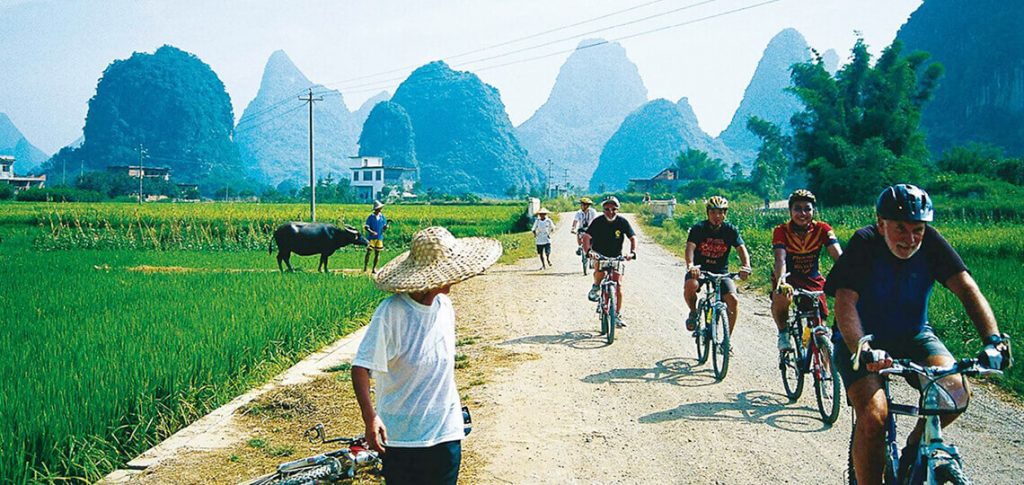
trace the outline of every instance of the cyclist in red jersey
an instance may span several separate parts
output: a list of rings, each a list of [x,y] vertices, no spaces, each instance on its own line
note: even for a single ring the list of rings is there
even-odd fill
[[[834,262],[843,254],[839,242],[832,229],[827,223],[814,219],[816,197],[809,190],[799,189],[790,194],[788,203],[791,220],[776,227],[773,232],[772,242],[775,259],[773,274],[772,312],[778,331],[778,347],[780,351],[793,349],[793,344],[789,337],[787,322],[789,309],[793,299],[793,287],[811,291],[823,291],[825,280],[819,270],[819,260],[821,249],[825,248]],[[827,316],[828,311],[824,295],[821,295],[822,317]],[[788,271],[790,275],[779,285],[780,276]]]

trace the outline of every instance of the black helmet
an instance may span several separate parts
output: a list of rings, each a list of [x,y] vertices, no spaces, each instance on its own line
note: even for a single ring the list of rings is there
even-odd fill
[[[934,214],[934,207],[928,194],[918,187],[910,184],[897,184],[884,189],[879,196],[876,205],[876,212],[879,217],[891,220],[917,222],[932,222]]]

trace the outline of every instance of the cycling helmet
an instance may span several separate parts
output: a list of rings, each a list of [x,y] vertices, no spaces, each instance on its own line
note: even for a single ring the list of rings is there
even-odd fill
[[[809,203],[816,205],[816,198],[814,194],[808,190],[804,189],[797,189],[789,195],[788,203],[790,208],[794,202],[801,201],[811,202]]]
[[[593,205],[593,200],[587,197],[582,197],[579,201],[580,205],[581,204]]]
[[[891,220],[917,222],[932,222],[934,214],[934,207],[929,195],[923,190],[916,186],[909,184],[897,184],[884,189],[879,196],[876,205],[876,212],[879,217]]]
[[[721,196],[712,196],[707,200],[706,205],[706,209],[723,209],[728,210],[729,206],[728,200]]]
[[[620,206],[618,199],[614,196],[609,196],[603,201],[601,205],[603,207],[610,204],[614,205],[614,207],[619,208]]]

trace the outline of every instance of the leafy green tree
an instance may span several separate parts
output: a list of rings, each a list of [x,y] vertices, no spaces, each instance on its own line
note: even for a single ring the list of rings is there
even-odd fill
[[[834,204],[863,202],[872,199],[884,186],[899,182],[919,182],[926,175],[929,156],[919,124],[922,107],[930,98],[943,72],[941,64],[927,63],[928,53],[918,52],[903,56],[901,43],[897,41],[885,49],[873,67],[866,45],[860,38],[852,49],[851,61],[832,77],[821,59],[794,65],[792,74],[793,86],[789,89],[804,103],[804,111],[793,116],[792,123],[797,166],[807,171],[810,187],[823,201]]]
[[[785,180],[788,169],[792,162],[792,142],[791,138],[783,134],[779,127],[768,121],[752,115],[748,120],[747,128],[762,141],[751,175],[751,182],[757,194],[767,202],[773,199],[778,199],[784,191]]]
[[[721,159],[713,158],[705,152],[694,148],[690,148],[676,156],[675,162],[680,178],[693,180],[720,181],[725,179],[725,167]]]

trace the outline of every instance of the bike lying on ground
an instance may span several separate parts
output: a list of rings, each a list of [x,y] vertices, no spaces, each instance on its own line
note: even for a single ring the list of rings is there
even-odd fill
[[[779,367],[787,397],[793,401],[798,400],[802,393],[805,375],[809,373],[813,376],[817,406],[823,421],[828,424],[832,424],[837,420],[840,410],[840,387],[838,369],[833,364],[833,346],[831,340],[831,331],[825,326],[822,318],[820,298],[823,292],[794,289],[789,323],[789,334],[793,341],[793,349],[780,351],[779,360]],[[788,273],[779,278],[783,283]]]
[[[306,485],[333,484],[352,479],[358,473],[367,473],[380,476],[382,463],[379,454],[370,448],[363,435],[351,438],[342,437],[326,438],[324,426],[319,423],[303,432],[308,442],[317,444],[338,443],[344,444],[343,448],[313,456],[280,464],[275,472],[239,485]],[[463,406],[462,410],[464,425],[464,434],[468,436],[472,429],[472,419],[468,407]]]
[[[606,340],[609,345],[614,342],[616,328],[619,323],[617,310],[616,291],[619,285],[619,280],[623,270],[623,262],[628,259],[623,256],[609,258],[592,251],[590,256],[597,261],[597,270],[602,271],[604,275],[599,285],[600,289],[596,312],[600,315],[601,334],[606,336]]]
[[[877,371],[883,376],[884,392],[888,407],[885,429],[885,459],[884,484],[966,484],[970,483],[964,471],[962,460],[956,447],[943,440],[940,418],[944,415],[961,413],[966,410],[969,400],[960,407],[946,387],[950,381],[966,384],[966,377],[991,374],[1002,375],[1003,371],[982,367],[977,359],[964,358],[949,367],[922,366],[907,359],[894,360],[891,367]],[[899,468],[900,454],[896,433],[896,414],[924,420],[925,424],[918,448],[918,456],[901,476]],[[890,376],[901,376],[905,378],[918,380],[919,401],[917,406],[894,403],[890,390]],[[873,339],[873,335],[867,335],[860,339],[857,352],[851,359],[855,371],[859,369],[863,345]],[[848,469],[849,483],[853,485],[857,483],[853,465],[853,433],[851,433]],[[1009,343],[1009,337],[1004,335],[1004,341]]]
[[[724,280],[739,278],[739,273],[734,272],[719,274],[701,270],[698,283],[704,287],[703,295],[698,302],[696,327],[692,334],[696,344],[698,364],[704,364],[711,353],[715,379],[721,381],[727,375],[730,355],[730,341],[727,306],[722,298],[721,287]]]

